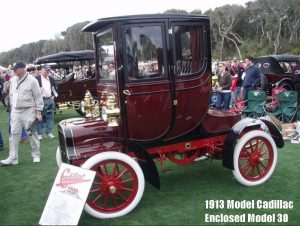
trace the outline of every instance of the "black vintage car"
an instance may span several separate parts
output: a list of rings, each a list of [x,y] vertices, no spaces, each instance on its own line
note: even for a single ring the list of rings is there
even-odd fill
[[[97,95],[95,75],[93,70],[94,56],[94,50],[83,50],[81,51],[76,51],[62,52],[37,58],[35,62],[38,65],[49,64],[52,70],[52,72],[57,82],[57,89],[58,97],[55,98],[56,103],[61,103],[70,102],[74,105],[76,110],[79,114],[84,115],[82,104],[86,92],[88,89],[95,99]],[[84,76],[79,72],[84,70]]]
[[[259,67],[260,67],[263,79],[266,85],[265,90],[266,88],[267,94],[271,94],[272,88],[277,87],[283,87],[288,90],[292,90],[293,88],[292,77],[292,71],[294,66],[295,68],[296,63],[300,61],[300,56],[290,55],[271,55],[267,56],[264,56],[258,57],[254,59],[254,63]]]

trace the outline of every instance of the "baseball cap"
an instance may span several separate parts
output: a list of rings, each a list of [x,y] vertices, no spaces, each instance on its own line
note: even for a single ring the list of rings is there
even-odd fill
[[[12,69],[13,70],[15,70],[19,68],[26,68],[26,64],[23,62],[21,61],[17,61],[13,64]]]

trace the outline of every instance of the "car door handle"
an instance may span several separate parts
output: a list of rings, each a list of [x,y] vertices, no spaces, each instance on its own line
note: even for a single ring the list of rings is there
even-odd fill
[[[123,90],[123,94],[128,96],[132,95],[131,94],[129,90]]]
[[[72,96],[72,92],[73,91],[69,90],[69,96]]]

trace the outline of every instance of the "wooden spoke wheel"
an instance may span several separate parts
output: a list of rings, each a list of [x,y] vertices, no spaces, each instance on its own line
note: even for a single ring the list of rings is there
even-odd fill
[[[139,202],[143,194],[145,184],[143,172],[137,162],[126,154],[115,152],[104,152],[96,155],[87,160],[82,166],[82,168],[89,169],[96,171],[96,175],[85,206],[85,211],[95,217],[100,219],[109,218],[113,218],[125,215],[135,208]]]
[[[234,152],[234,168],[233,173],[238,182],[244,185],[249,186],[253,186],[261,184],[268,180],[274,171],[276,166],[277,160],[277,149],[275,143],[270,135],[265,132],[256,130],[247,133],[241,137],[236,146]]]

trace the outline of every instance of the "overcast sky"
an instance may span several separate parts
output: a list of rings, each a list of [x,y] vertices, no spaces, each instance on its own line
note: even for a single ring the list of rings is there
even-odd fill
[[[1,36],[0,41],[0,52],[7,51],[11,49],[19,47],[23,44],[37,41],[43,39],[54,39],[56,35],[65,30],[70,26],[78,22],[91,21],[106,17],[128,15],[136,14],[161,13],[168,9],[176,8],[177,9],[183,9],[189,12],[195,9],[200,9],[203,11],[228,4],[236,4],[245,6],[245,3],[251,0],[104,0],[72,0],[51,0],[46,1],[40,0],[2,0],[0,4],[1,8],[0,19]]]

